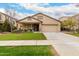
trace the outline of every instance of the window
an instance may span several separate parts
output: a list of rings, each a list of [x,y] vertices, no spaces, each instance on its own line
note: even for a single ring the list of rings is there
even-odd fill
[[[38,16],[38,19],[43,19],[43,16]]]

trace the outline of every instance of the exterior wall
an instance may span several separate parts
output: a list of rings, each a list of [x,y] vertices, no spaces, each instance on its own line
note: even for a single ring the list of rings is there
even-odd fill
[[[42,24],[40,22],[39,27],[39,31],[42,32]]]

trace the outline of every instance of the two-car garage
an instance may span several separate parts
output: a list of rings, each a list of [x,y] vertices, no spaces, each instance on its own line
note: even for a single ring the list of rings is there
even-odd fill
[[[48,24],[50,25],[46,24],[48,25],[42,25],[42,32],[59,32],[60,30],[60,25],[50,24],[52,25]]]

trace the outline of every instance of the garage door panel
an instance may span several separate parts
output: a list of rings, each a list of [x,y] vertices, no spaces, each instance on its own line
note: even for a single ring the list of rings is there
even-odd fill
[[[52,26],[48,25],[43,25],[42,27],[42,31],[45,32],[56,32],[60,31],[59,28],[60,30],[59,26],[54,26],[50,25]]]

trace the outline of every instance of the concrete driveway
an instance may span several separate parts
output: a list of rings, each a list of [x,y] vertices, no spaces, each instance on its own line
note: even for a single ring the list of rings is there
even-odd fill
[[[52,45],[58,53],[59,55],[64,56],[79,56],[79,37],[77,37],[70,35],[59,32],[55,33],[57,32],[53,32],[51,33],[44,33],[44,34],[51,43]]]

